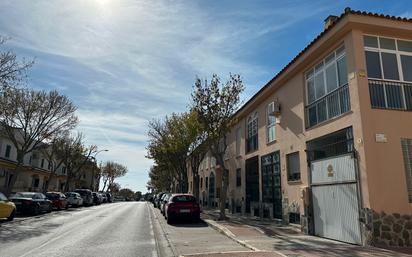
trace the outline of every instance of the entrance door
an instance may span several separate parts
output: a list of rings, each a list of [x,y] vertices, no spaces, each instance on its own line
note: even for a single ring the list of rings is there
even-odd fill
[[[352,154],[343,154],[345,155],[336,156],[311,162],[312,201],[313,207],[314,223],[315,235],[355,244],[361,244],[361,239],[359,219],[359,212],[358,197],[355,167],[355,159]]]
[[[258,158],[257,156],[246,160],[246,170],[245,168],[246,174],[246,213],[250,213],[251,202],[258,202],[259,200],[259,167]]]
[[[279,152],[276,152],[262,157],[262,173],[263,195],[263,203],[269,203],[273,205],[273,217],[278,219],[282,219],[282,205],[281,184],[280,163]]]

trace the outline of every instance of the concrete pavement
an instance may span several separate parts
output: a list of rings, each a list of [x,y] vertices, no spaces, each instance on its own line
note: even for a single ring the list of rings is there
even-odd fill
[[[77,209],[69,209],[69,211],[61,211],[29,218],[19,219],[12,222],[1,222],[0,227],[0,257],[52,257],[57,256],[62,257],[85,256],[108,257],[119,256],[158,257],[154,232],[147,203],[142,202],[122,202]]]
[[[393,257],[397,256],[402,257],[411,256],[411,254],[392,251],[390,250],[372,247],[363,247],[344,243],[314,236],[306,235],[302,233],[294,226],[286,226],[268,221],[262,221],[252,218],[250,219],[228,214],[229,220],[225,221],[217,221],[218,212],[214,210],[204,210],[202,218],[211,226],[228,237],[250,249],[256,251],[255,255],[249,256],[266,256],[263,252],[271,252],[281,256],[301,257],[322,256],[337,256],[364,257],[368,256],[385,257]]]
[[[242,252],[251,252],[250,250],[244,247],[227,237],[217,232],[206,223],[204,222],[179,222],[169,225],[158,209],[153,208],[153,206],[149,204],[154,216],[154,224],[158,223],[161,227],[174,254],[173,256],[200,256],[206,254],[212,254],[212,256],[223,253],[234,253],[239,254]]]

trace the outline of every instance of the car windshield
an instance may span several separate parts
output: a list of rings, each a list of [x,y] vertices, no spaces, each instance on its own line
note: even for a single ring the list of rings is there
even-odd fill
[[[178,196],[174,196],[173,201],[174,202],[195,202],[195,197],[188,195],[180,195]]]
[[[15,197],[30,198],[34,198],[35,194],[36,193],[28,193],[20,192],[18,193],[17,193],[13,196]]]
[[[53,199],[54,200],[59,198],[59,195],[57,194],[50,193],[46,193],[46,197],[49,199]]]

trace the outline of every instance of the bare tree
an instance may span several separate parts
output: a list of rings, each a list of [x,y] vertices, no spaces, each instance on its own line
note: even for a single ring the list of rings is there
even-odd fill
[[[46,192],[49,191],[50,182],[51,182],[56,175],[57,171],[62,165],[64,163],[64,159],[60,158],[61,153],[64,151],[65,143],[65,137],[60,135],[57,135],[57,136],[53,138],[49,144],[44,144],[38,147],[43,156],[45,156],[47,161],[50,165],[50,169],[51,169],[48,177],[45,183],[44,190],[42,191]]]
[[[67,136],[62,143],[61,151],[59,151],[58,158],[63,160],[63,162],[66,167],[67,175],[67,179],[64,191],[69,191],[71,183],[79,181],[84,174],[85,170],[83,169],[89,162],[91,165],[95,165],[91,158],[97,151],[97,146],[93,145],[85,146],[83,134],[79,133],[75,136]]]
[[[111,186],[116,178],[124,176],[128,171],[126,167],[118,163],[111,161],[107,161],[109,162],[106,162],[102,169],[103,187],[102,191],[106,190],[107,191],[111,188]],[[106,189],[106,185],[107,185],[107,189]]]
[[[199,122],[202,126],[203,130],[206,134],[208,148],[222,171],[222,181],[220,197],[220,219],[226,219],[225,210],[229,175],[229,171],[226,169],[224,157],[227,147],[227,135],[232,127],[233,123],[233,116],[240,104],[240,95],[244,88],[242,81],[239,75],[231,75],[228,81],[222,85],[219,77],[214,73],[210,82],[197,79],[195,83],[194,91],[192,94],[192,110],[198,113]]]
[[[15,87],[21,84],[26,78],[28,69],[32,66],[34,62],[33,60],[29,61],[24,59],[20,60],[19,61],[16,55],[12,50],[5,49],[5,42],[9,39],[0,35],[0,88],[3,89],[11,87]]]
[[[65,96],[60,94],[56,91],[49,92],[23,88],[24,89],[7,88],[0,96],[0,116],[1,134],[11,140],[13,145],[17,150],[17,164],[10,182],[6,187],[6,194],[9,195],[21,171],[23,162],[24,156],[43,143],[50,141],[53,137],[72,129],[77,125],[78,120],[75,114],[76,108],[72,102]]]

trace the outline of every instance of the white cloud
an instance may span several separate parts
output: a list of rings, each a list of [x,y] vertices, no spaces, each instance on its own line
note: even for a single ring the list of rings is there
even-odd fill
[[[239,10],[229,5],[226,11],[206,10],[193,1],[154,1],[150,0],[128,1],[83,1],[79,0],[41,1],[10,1],[0,2],[0,32],[13,37],[11,43],[15,46],[40,55],[38,62],[45,69],[38,80],[73,96],[75,102],[79,103],[80,131],[84,132],[89,142],[111,150],[100,155],[102,159],[114,159],[127,165],[131,171],[131,176],[123,179],[124,183],[133,184],[133,176],[147,172],[152,162],[145,158],[146,129],[148,120],[155,117],[161,117],[174,111],[178,112],[186,109],[193,81],[196,75],[203,77],[216,73],[226,76],[230,72],[240,73],[251,85],[253,89],[262,86],[262,80],[268,80],[274,73],[254,62],[247,62],[245,56],[249,50],[245,46],[270,33],[274,34],[322,10],[317,4],[300,4],[285,2],[284,6],[273,8],[258,8],[252,11],[247,8]],[[309,6],[312,12],[307,12]]]

